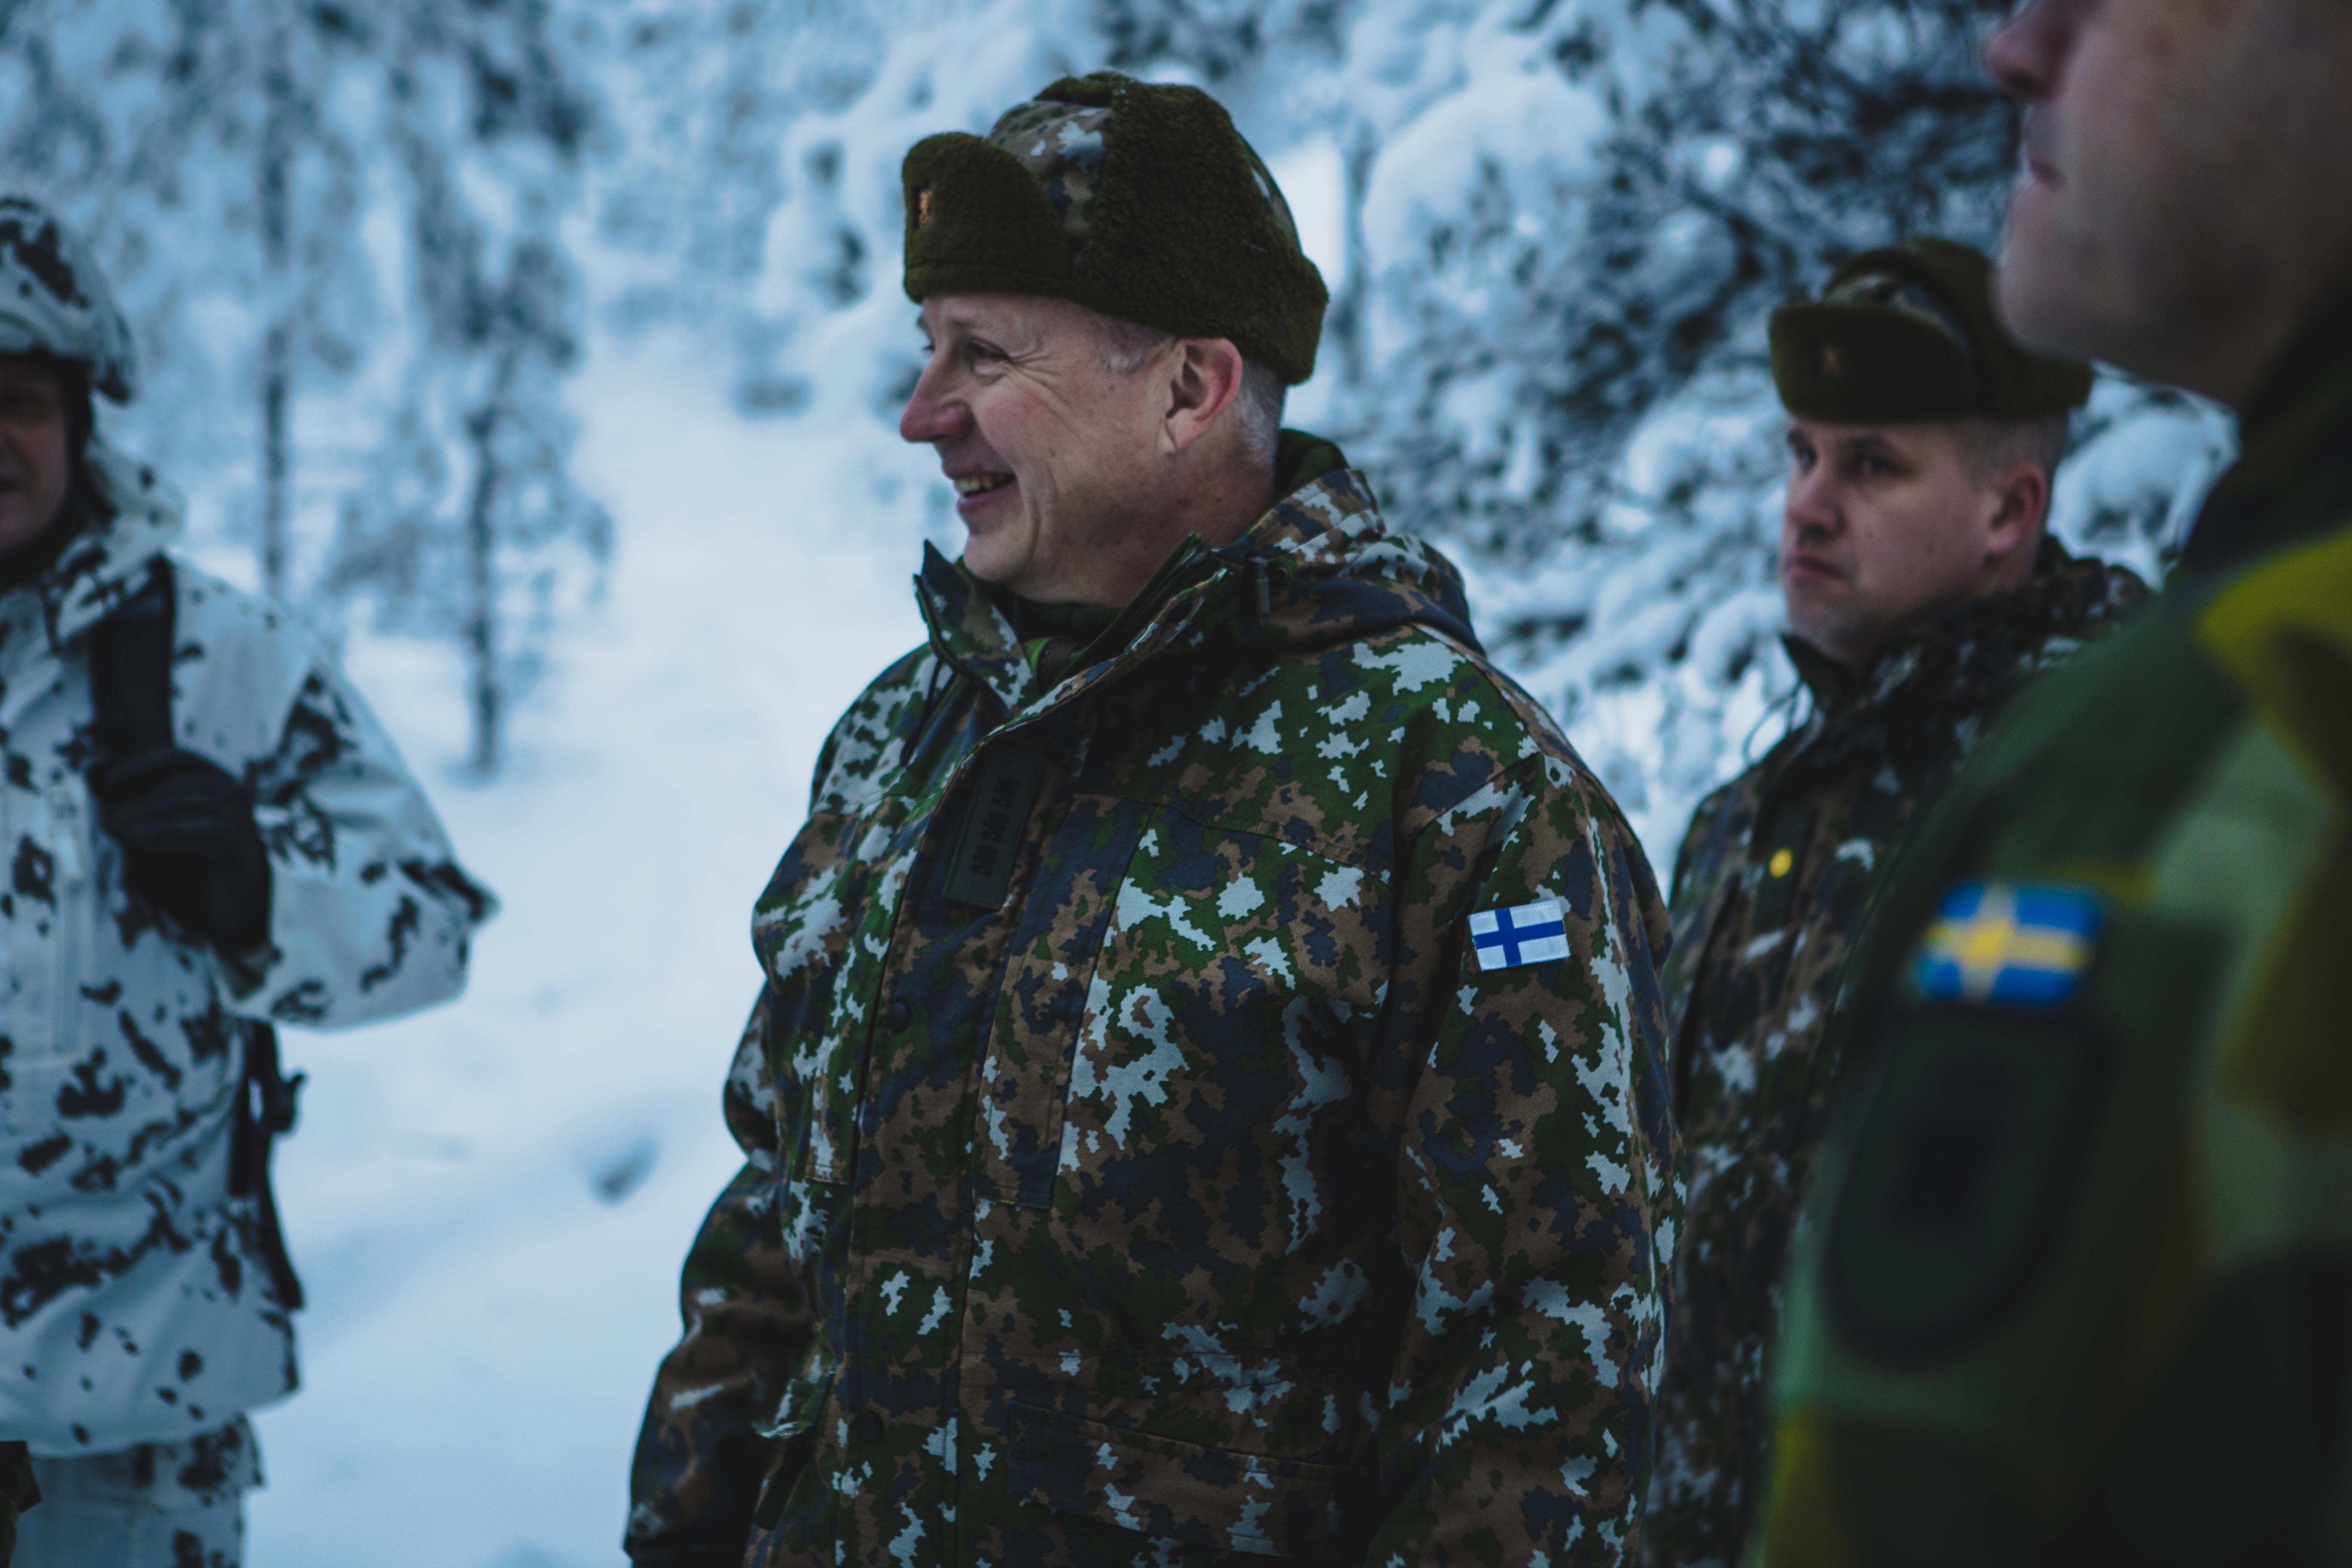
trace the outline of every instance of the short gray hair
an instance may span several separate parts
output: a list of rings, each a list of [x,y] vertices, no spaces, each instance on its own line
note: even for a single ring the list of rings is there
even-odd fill
[[[2014,464],[2022,462],[2035,467],[2053,487],[2057,470],[2069,450],[2072,435],[2071,416],[2063,413],[2037,419],[2020,421],[1977,419],[1962,421],[1958,429],[1960,456],[1970,478],[1980,486],[1990,484]]]
[[[1270,467],[1274,462],[1286,396],[1286,385],[1279,373],[1244,356],[1243,377],[1234,405],[1246,451],[1255,459]],[[1159,352],[1176,339],[1176,335],[1162,330],[1101,316],[1100,341],[1104,366],[1115,375],[1124,377],[1134,374]]]

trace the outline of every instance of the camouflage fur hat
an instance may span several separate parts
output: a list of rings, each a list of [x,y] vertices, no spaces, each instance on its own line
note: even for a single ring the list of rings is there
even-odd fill
[[[1289,209],[1270,174],[1215,100],[1193,87],[1145,84],[1114,72],[1061,79],[1003,116],[986,137],[948,132],[920,141],[904,160],[906,292],[916,300],[944,292],[1030,294],[1067,300],[1110,317],[1189,337],[1223,338],[1294,384],[1312,373],[1328,293],[1318,270],[1303,253]]]
[[[29,196],[0,194],[0,354],[37,353],[87,367],[91,389],[119,403],[129,403],[137,393],[136,363],[131,331],[93,255],[81,237]]]
[[[1844,424],[1900,424],[1978,418],[2025,422],[2064,414],[2086,402],[2094,377],[2088,363],[2043,358],[2018,343],[1999,317],[1993,296],[1993,262],[1982,252],[1950,240],[1925,237],[1853,257],[1835,272],[1820,299],[1793,301],[1773,314],[1769,331],[1774,374],[1783,405],[1797,417]]]

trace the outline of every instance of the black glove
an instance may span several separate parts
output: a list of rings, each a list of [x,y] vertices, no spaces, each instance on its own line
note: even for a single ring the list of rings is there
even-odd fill
[[[272,871],[254,816],[254,798],[242,784],[224,770],[197,754],[167,745],[100,763],[89,776],[101,826],[125,855],[124,886],[232,957],[249,953],[268,941]]]

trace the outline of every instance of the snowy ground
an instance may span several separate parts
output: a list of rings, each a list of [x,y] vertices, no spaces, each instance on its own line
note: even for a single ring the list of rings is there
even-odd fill
[[[808,775],[826,728],[860,685],[921,635],[907,584],[920,542],[904,529],[861,534],[856,516],[809,516],[810,496],[855,494],[803,424],[745,425],[691,367],[604,357],[582,386],[583,478],[616,513],[622,544],[608,608],[518,730],[517,767],[494,788],[468,787],[452,771],[462,748],[455,669],[408,644],[360,644],[350,658],[358,679],[428,783],[466,859],[504,899],[461,1002],[417,1018],[344,1036],[289,1035],[290,1064],[311,1074],[300,1131],[279,1151],[279,1194],[312,1305],[299,1319],[306,1390],[258,1421],[268,1486],[251,1504],[251,1562],[260,1568],[533,1568],[619,1562],[626,1460],[654,1363],[677,1334],[676,1271],[695,1224],[736,1163],[717,1109],[722,1075],[757,980],[747,936],[749,906],[804,810]],[[889,456],[919,482],[929,454],[905,448]]]

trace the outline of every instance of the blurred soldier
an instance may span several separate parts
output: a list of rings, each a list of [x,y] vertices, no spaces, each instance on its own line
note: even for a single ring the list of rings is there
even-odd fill
[[[10,868],[0,902],[0,1437],[28,1442],[42,1499],[21,1523],[18,1568],[210,1568],[240,1561],[243,1494],[260,1474],[246,1412],[287,1394],[297,1382],[289,1310],[299,1302],[266,1189],[267,1117],[285,1111],[271,1023],[334,1027],[389,1017],[454,995],[463,982],[468,937],[493,903],[456,865],[438,823],[381,730],[317,644],[277,611],[166,554],[183,525],[179,500],[163,480],[95,432],[92,393],[127,403],[135,392],[129,331],[84,244],[34,202],[0,197],[0,849]]]
[[[1774,1387],[1775,1452],[1760,1556],[1772,1566],[1937,1563],[2292,1564],[2352,1562],[2352,1454],[2345,1443],[2352,1352],[2352,6],[2342,0],[2036,0],[1995,36],[1988,58],[2029,114],[2000,300],[2022,338],[2221,398],[2242,415],[2243,458],[2211,497],[2159,604],[2019,700],[1916,829],[1851,967],[1839,1022],[1851,1079],[1821,1152],[1792,1267]]]
[[[1267,172],[1206,94],[1104,75],[1058,82],[979,136],[933,136],[906,158],[907,279],[931,351],[900,429],[936,448],[970,534],[961,564],[929,554],[916,587],[932,637],[870,686],[836,727],[818,763],[812,813],[753,916],[767,988],[730,1079],[728,1117],[751,1162],[707,1221],[685,1270],[686,1336],[659,1372],[637,1454],[628,1548],[640,1563],[1124,1565],[1280,1556],[1352,1562],[1614,1563],[1635,1541],[1646,1470],[1665,1241],[1679,1208],[1654,963],[1667,931],[1643,855],[1610,800],[1532,702],[1480,655],[1452,566],[1381,521],[1369,485],[1329,444],[1277,429],[1284,388],[1310,374],[1327,296]]]
[[[1780,569],[1790,630],[1784,643],[1811,696],[1811,714],[1751,770],[1702,803],[1680,849],[1674,885],[1675,948],[1666,980],[1674,1091],[1689,1159],[1689,1193],[1661,1403],[1659,1471],[1644,1551],[1656,1564],[1731,1563],[1753,1511],[1765,1438],[1762,1370],[1789,1233],[1840,1062],[1822,1039],[1845,959],[1863,924],[1870,889],[1917,809],[1977,743],[1989,714],[2020,686],[2146,595],[2130,573],[2072,558],[2044,531],[2053,477],[2093,377],[2087,365],[2029,354],[1997,323],[1988,258],[1957,243],[1925,239],[1854,258],[1833,276],[1822,299],[1779,310],[1770,333],[1791,458]]]

